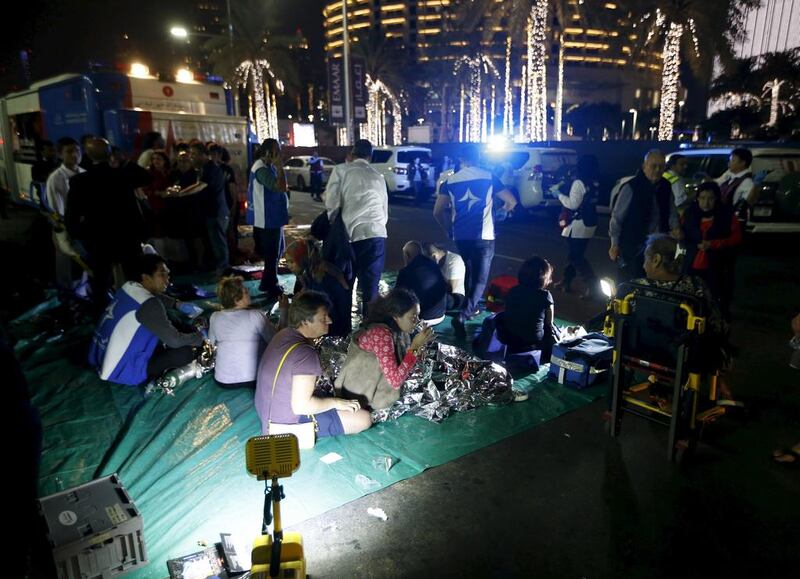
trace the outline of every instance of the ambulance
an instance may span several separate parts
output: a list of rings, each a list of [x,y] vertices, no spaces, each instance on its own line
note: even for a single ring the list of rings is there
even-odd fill
[[[197,139],[203,142],[213,141],[225,147],[230,152],[238,183],[246,183],[247,168],[250,162],[249,146],[254,140],[245,117],[234,116],[232,95],[221,85],[194,81],[184,82],[164,82],[152,77],[144,78],[113,71],[99,71],[82,74],[65,74],[35,83],[27,90],[9,94],[0,100],[0,186],[11,192],[12,200],[39,206],[43,184],[33,183],[31,168],[37,160],[37,147],[44,139],[56,143],[61,137],[71,137],[79,141],[83,135],[90,134],[106,138],[113,146],[117,146],[135,162],[142,150],[142,139],[147,132],[158,131],[164,136],[168,152],[178,143]]]

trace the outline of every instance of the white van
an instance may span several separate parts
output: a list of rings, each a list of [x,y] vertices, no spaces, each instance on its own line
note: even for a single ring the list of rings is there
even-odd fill
[[[533,209],[560,206],[555,188],[564,180],[577,163],[577,152],[571,149],[528,146],[524,145],[510,145],[501,149],[486,148],[482,153],[481,166],[498,176],[501,181],[519,200],[520,205],[527,209]],[[437,183],[437,193],[443,181],[454,172],[446,171],[440,177]]]
[[[431,157],[431,150],[427,148],[414,146],[387,146],[373,148],[371,163],[372,167],[380,173],[386,181],[389,197],[399,194],[414,195],[414,188],[408,177],[408,167],[416,158],[420,158],[420,163],[427,176],[425,187],[431,191],[435,183],[434,174],[434,168]]]

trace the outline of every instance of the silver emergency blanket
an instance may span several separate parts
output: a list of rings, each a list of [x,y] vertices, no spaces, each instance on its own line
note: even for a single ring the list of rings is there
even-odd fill
[[[445,419],[451,412],[464,411],[487,405],[501,405],[511,403],[515,397],[512,391],[513,379],[503,367],[495,363],[481,360],[458,347],[434,342],[428,346],[423,357],[419,359],[401,389],[401,398],[388,408],[372,412],[373,423],[397,418],[407,412],[437,423]],[[349,338],[336,338],[324,337],[317,341],[323,372],[316,384],[316,393],[323,395],[334,394],[334,382],[345,360]]]

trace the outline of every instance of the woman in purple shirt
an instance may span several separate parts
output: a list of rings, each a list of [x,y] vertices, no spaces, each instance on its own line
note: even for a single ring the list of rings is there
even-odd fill
[[[289,308],[288,327],[278,332],[270,342],[259,365],[255,398],[255,405],[262,424],[262,434],[269,434],[269,422],[281,424],[295,424],[313,421],[317,423],[317,437],[356,433],[368,429],[372,423],[369,412],[362,409],[357,401],[331,397],[319,397],[313,394],[317,378],[322,373],[319,357],[312,341],[326,334],[331,323],[328,312],[330,306],[326,295],[316,292],[303,292],[296,297]]]

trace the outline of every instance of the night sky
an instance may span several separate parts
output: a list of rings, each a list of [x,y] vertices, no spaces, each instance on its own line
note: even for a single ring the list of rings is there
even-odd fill
[[[68,72],[82,72],[87,70],[89,61],[113,65],[138,58],[151,66],[151,70],[173,70],[177,61],[173,54],[174,42],[169,35],[169,26],[189,21],[185,15],[190,14],[194,3],[190,0],[141,0],[124,2],[117,0],[26,0],[15,3],[14,18],[8,18],[4,33],[0,38],[0,93],[27,87],[20,59],[20,50],[30,49],[30,73],[33,81]],[[293,0],[285,3],[290,7],[281,19],[286,21],[284,32],[293,32],[300,27],[308,39],[317,60],[322,58],[322,0]]]

